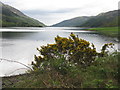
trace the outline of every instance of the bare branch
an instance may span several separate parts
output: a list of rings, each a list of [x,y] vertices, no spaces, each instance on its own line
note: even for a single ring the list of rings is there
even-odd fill
[[[30,69],[31,71],[32,69],[30,67],[20,62],[11,60],[0,58],[1,61],[6,61],[11,62],[18,63]]]

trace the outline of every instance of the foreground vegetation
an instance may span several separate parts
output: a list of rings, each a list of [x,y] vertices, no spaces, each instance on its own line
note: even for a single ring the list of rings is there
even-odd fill
[[[71,34],[69,38],[65,38],[57,36],[55,39],[55,44],[49,44],[46,46],[42,46],[41,49],[36,49],[40,52],[40,56],[35,56],[35,60],[32,64],[32,71],[29,71],[29,73],[24,75],[3,78],[3,87],[28,88],[119,88],[120,84],[118,80],[119,73],[118,73],[120,69],[118,59],[118,55],[119,57],[120,53],[116,51],[115,52],[110,54],[107,49],[109,47],[113,48],[113,44],[112,43],[108,44],[106,44],[102,47],[101,52],[97,52],[95,46],[87,41],[80,39],[72,33]]]
[[[98,32],[107,36],[116,37],[118,37],[118,32],[119,28],[118,30],[119,27],[103,27],[99,28],[91,28],[87,30],[91,30],[98,31]]]

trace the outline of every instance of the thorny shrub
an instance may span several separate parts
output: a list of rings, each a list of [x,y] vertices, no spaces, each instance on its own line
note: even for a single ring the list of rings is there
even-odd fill
[[[81,39],[77,36],[75,34],[71,33],[69,38],[60,37],[60,36],[55,37],[55,43],[53,44],[47,44],[47,46],[41,46],[41,49],[37,48],[38,52],[39,50],[40,56],[36,56],[35,54],[35,62],[32,62],[33,71],[34,70],[35,70],[43,68],[44,64],[44,62],[51,60],[53,60],[57,59],[56,62],[58,62],[57,60],[62,56],[64,57],[64,61],[61,63],[66,63],[67,61],[67,65],[69,63],[73,63],[74,65],[78,65],[84,67],[89,66],[94,62],[96,57],[102,57],[107,54],[106,48],[107,49],[110,45],[112,48],[113,44],[111,43],[107,44],[103,45],[103,46],[100,53],[97,52],[95,47],[93,43],[91,44],[87,41],[83,39]],[[47,64],[46,66],[48,66]],[[49,64],[50,66],[50,63]]]

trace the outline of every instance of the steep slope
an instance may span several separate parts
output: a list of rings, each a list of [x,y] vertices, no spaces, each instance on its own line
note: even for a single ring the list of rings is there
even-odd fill
[[[45,26],[45,25],[37,20],[34,19],[27,16],[20,11],[8,5],[4,4],[0,2],[0,5],[2,5],[2,12],[0,12],[0,14],[2,17],[2,26],[5,27],[40,27]]]
[[[118,26],[118,15],[120,17],[120,13],[118,14],[118,10],[113,10],[115,11],[111,11],[104,13],[102,13],[98,15],[93,17],[81,25],[78,26],[91,27],[109,27]]]
[[[89,19],[92,17],[88,17],[84,16],[82,17],[78,17],[67,20],[61,22],[51,26],[60,27],[73,27],[78,26],[84,23]]]

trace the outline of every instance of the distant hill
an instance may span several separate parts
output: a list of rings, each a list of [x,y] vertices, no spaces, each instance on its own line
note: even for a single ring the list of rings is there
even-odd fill
[[[118,16],[120,17],[120,11],[118,15],[118,12],[118,10],[113,10],[115,11],[111,11],[104,13],[102,13],[96,16],[86,17],[87,16],[78,17],[71,19],[63,21],[54,25],[51,26],[53,26],[60,27],[58,26],[63,27],[71,27],[75,26],[82,27],[109,27],[118,26]]]
[[[72,27],[79,26],[84,23],[92,17],[82,16],[84,17],[78,17],[67,20],[61,22],[53,25],[51,26],[60,27]]]
[[[2,15],[2,20],[0,18],[0,21],[2,21],[2,25],[4,27],[41,27],[46,26],[41,22],[39,22],[39,21],[29,17],[24,14],[20,11],[8,5],[4,4],[0,2],[0,7],[2,7],[2,12],[0,12],[1,17]]]

